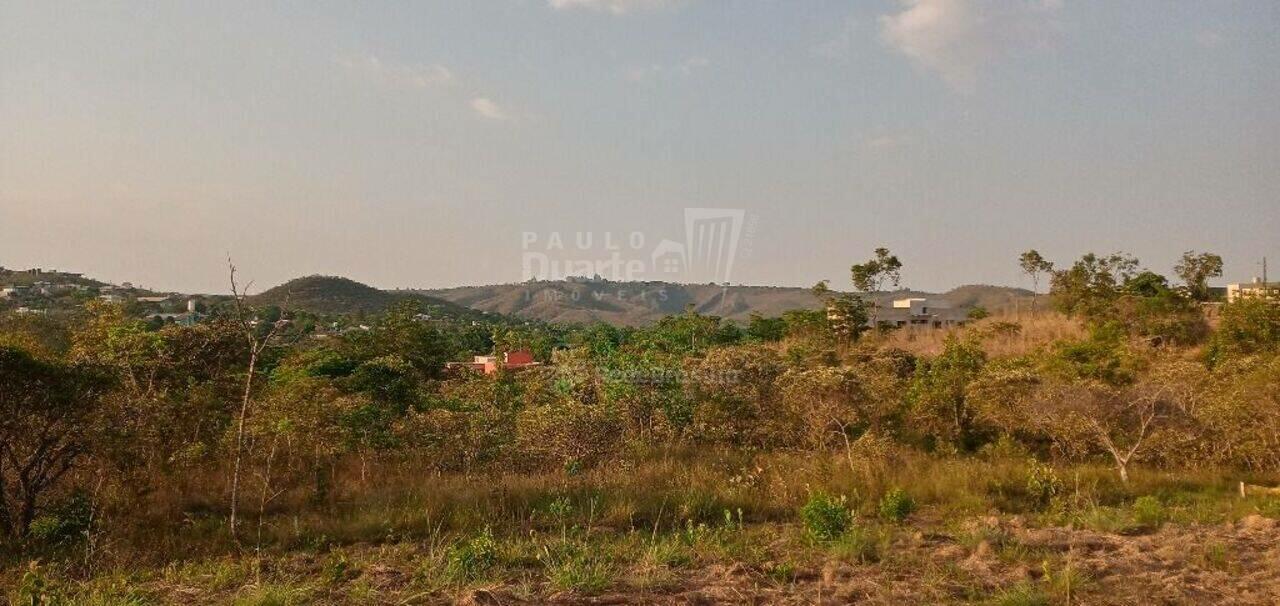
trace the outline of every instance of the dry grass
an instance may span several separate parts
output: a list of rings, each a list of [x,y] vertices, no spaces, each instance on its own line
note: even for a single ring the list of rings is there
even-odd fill
[[[948,337],[954,335],[981,335],[983,350],[991,357],[1019,356],[1031,353],[1057,341],[1076,340],[1086,337],[1087,332],[1079,321],[1053,311],[1022,312],[1015,315],[1011,312],[997,314],[964,327],[941,329],[902,329],[890,333],[883,339],[884,346],[905,350],[914,354],[932,356],[941,352]],[[1019,327],[1016,331],[1008,330],[1013,323]]]
[[[1280,533],[1275,523],[1256,514],[1280,515],[1280,503],[1235,497],[1231,477],[1209,471],[1168,472],[1137,469],[1129,486],[1121,486],[1110,469],[1092,464],[1057,468],[1063,491],[1047,507],[1027,499],[1028,462],[1018,455],[940,458],[906,450],[851,470],[843,456],[656,448],[581,473],[416,475],[412,462],[377,463],[364,484],[355,469],[343,474],[337,491],[321,504],[294,499],[264,520],[261,548],[252,540],[229,544],[217,514],[184,524],[134,529],[131,540],[110,537],[86,568],[78,552],[50,558],[30,569],[27,560],[15,560],[0,577],[12,600],[30,603],[26,590],[36,586],[70,604],[232,603],[241,604],[364,603],[379,604],[445,603],[460,598],[476,603],[585,603],[593,594],[613,603],[763,602],[768,603],[986,603],[1057,602],[1068,594],[1097,603],[1119,603],[1178,578],[1188,592],[1168,595],[1173,601],[1194,602],[1199,590],[1236,591],[1232,574],[1259,563]],[[832,542],[815,542],[798,526],[797,511],[814,491],[846,496],[855,516],[849,533]],[[887,487],[903,487],[921,507],[903,524],[881,521],[875,505]],[[1279,591],[1275,571],[1251,576],[1262,597]],[[210,495],[189,495],[189,503],[206,503]],[[1143,553],[1168,554],[1169,561],[1151,559]]]

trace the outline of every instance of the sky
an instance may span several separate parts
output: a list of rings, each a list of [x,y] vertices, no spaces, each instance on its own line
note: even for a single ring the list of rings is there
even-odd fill
[[[0,2],[0,266],[57,268],[161,290],[225,292],[228,255],[258,290],[304,274],[342,275],[383,288],[519,282],[524,258],[562,237],[561,257],[589,259],[610,255],[605,240],[645,243],[619,253],[646,261],[659,239],[683,240],[685,208],[742,209],[747,218],[730,279],[735,283],[808,286],[823,278],[847,289],[850,266],[885,245],[904,261],[903,285],[932,291],[975,282],[1030,286],[1015,264],[1018,253],[1033,247],[1061,266],[1087,252],[1127,251],[1164,274],[1186,249],[1214,251],[1227,261],[1222,283],[1249,280],[1265,254],[1280,273],[1280,2],[1215,0],[470,0],[419,2]],[[583,233],[595,238],[590,247],[572,249]]]

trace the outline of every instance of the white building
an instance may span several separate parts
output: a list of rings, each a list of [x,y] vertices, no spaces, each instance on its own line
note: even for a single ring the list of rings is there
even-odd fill
[[[894,300],[891,307],[880,311],[876,319],[878,324],[903,327],[941,328],[962,325],[967,321],[967,311],[962,309],[955,309],[949,301],[919,297],[912,297]]]
[[[1227,302],[1234,302],[1242,298],[1263,297],[1271,299],[1280,299],[1280,282],[1264,282],[1262,278],[1255,277],[1252,282],[1246,283],[1229,284],[1227,287]]]

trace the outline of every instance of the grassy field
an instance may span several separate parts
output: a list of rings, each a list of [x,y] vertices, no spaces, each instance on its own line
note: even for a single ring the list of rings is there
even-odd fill
[[[1198,471],[1136,470],[1127,487],[1118,482],[1112,469],[1098,466],[1051,467],[1032,462],[1011,447],[960,460],[859,443],[853,457],[680,450],[637,450],[608,465],[580,473],[436,475],[419,473],[412,461],[376,463],[361,482],[359,469],[339,470],[344,481],[321,502],[255,499],[263,513],[234,542],[227,533],[214,478],[195,478],[172,493],[150,495],[151,511],[106,512],[95,535],[52,552],[11,559],[1,580],[12,603],[120,604],[491,603],[991,603],[995,604],[1136,603],[1158,598],[1170,603],[1209,603],[1214,595],[1232,595],[1235,603],[1273,603],[1280,598],[1280,498],[1238,496],[1237,482],[1263,483],[1280,479]]]

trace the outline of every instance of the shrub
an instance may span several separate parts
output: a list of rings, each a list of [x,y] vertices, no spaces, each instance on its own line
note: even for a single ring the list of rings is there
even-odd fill
[[[544,547],[539,557],[545,565],[547,578],[551,585],[561,590],[592,594],[598,593],[607,588],[613,581],[615,569],[609,562],[591,553],[587,546],[570,543],[564,543],[554,547]]]
[[[942,354],[918,365],[906,394],[906,401],[910,409],[911,421],[931,439],[962,449],[972,448],[975,435],[974,412],[966,397],[966,389],[986,364],[986,356],[976,339],[948,336]]]
[[[835,498],[825,493],[819,492],[812,495],[799,512],[801,520],[809,534],[818,541],[829,542],[843,535],[852,526],[852,513],[846,505],[845,497]]]
[[[1134,502],[1132,506],[1134,518],[1137,523],[1145,527],[1157,527],[1165,520],[1165,511],[1161,502],[1154,496],[1147,495],[1138,498]]]
[[[913,499],[901,488],[894,488],[884,495],[879,504],[879,512],[882,518],[894,522],[902,522],[917,508]]]
[[[11,603],[16,604],[29,604],[33,606],[56,603],[59,597],[51,583],[41,570],[36,560],[29,563],[28,571],[22,576]]]
[[[1062,483],[1053,468],[1038,461],[1032,460],[1027,479],[1027,492],[1030,498],[1041,507],[1047,506],[1054,497],[1062,491]]]
[[[92,506],[88,497],[81,491],[76,491],[65,499],[57,503],[32,521],[29,530],[30,536],[38,542],[47,545],[63,545],[84,539],[92,523]]]
[[[471,581],[477,579],[496,564],[498,546],[490,529],[486,528],[482,533],[463,543],[454,546],[448,554],[446,565],[446,574],[452,581]]]
[[[1247,298],[1225,305],[1222,309],[1219,326],[1206,352],[1207,360],[1211,366],[1217,366],[1232,358],[1262,353],[1280,351],[1280,304],[1259,298]]]

